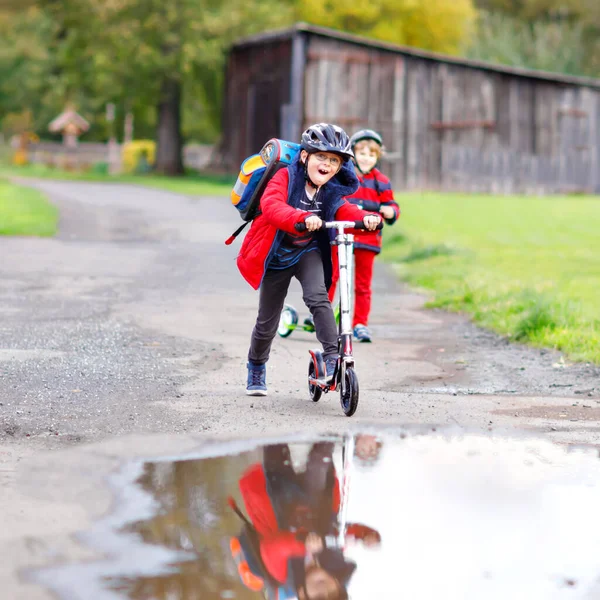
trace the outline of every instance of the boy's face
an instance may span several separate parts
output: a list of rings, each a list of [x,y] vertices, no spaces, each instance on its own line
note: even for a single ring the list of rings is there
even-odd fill
[[[339,598],[340,594],[340,585],[335,578],[322,568],[318,567],[313,567],[307,570],[306,576],[305,587],[308,597],[306,600],[326,600]]]
[[[333,177],[334,177],[341,168],[343,162],[341,156],[328,152],[320,152],[309,154],[303,150],[301,157],[304,161],[308,161],[307,166],[309,178],[316,186],[321,186],[328,182]]]
[[[369,173],[375,166],[379,158],[379,153],[375,147],[367,139],[366,141],[357,143],[354,150],[355,159],[362,173]]]

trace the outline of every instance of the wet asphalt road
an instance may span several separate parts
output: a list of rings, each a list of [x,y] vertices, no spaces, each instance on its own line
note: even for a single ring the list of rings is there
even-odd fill
[[[298,332],[286,340],[276,339],[268,374],[270,396],[264,400],[244,396],[245,358],[258,296],[239,276],[234,261],[239,242],[229,248],[222,243],[239,221],[227,198],[192,198],[161,191],[126,185],[42,181],[29,183],[46,192],[61,211],[60,231],[56,239],[3,238],[0,286],[0,439],[6,442],[25,442],[49,448],[130,433],[188,433],[205,432],[248,435],[273,432],[339,428],[346,425],[336,397],[327,396],[318,404],[309,403],[305,390],[307,350],[315,344],[312,335]],[[398,285],[389,268],[377,262],[372,327],[376,343],[355,347],[362,398],[353,422],[424,423],[520,427],[546,432],[560,441],[596,444],[600,438],[600,388],[597,369],[584,365],[564,366],[556,353],[523,348],[472,327],[464,318],[422,309],[424,298]],[[304,313],[296,285],[289,299]]]

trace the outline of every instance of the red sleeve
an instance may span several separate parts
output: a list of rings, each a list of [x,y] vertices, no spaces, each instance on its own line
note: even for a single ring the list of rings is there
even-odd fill
[[[298,210],[287,203],[288,197],[288,192],[289,176],[287,168],[277,172],[269,182],[261,198],[260,207],[262,213],[267,222],[278,229],[294,234],[298,233],[293,226],[297,223],[303,222],[311,213]]]
[[[277,533],[277,535],[262,539],[260,543],[260,553],[265,566],[272,577],[282,584],[287,580],[287,574],[288,560],[293,557],[304,557],[306,553],[305,545],[294,537],[294,534],[288,531]]]
[[[248,516],[250,520],[258,532],[262,535],[272,534],[278,530],[277,520],[266,487],[266,479],[262,464],[258,463],[250,467],[239,480],[239,488],[242,495]]]
[[[363,524],[352,523],[347,525],[345,534],[349,537],[352,537],[358,540],[364,540],[367,536],[371,536],[379,542],[381,541],[381,537],[378,531]]]
[[[395,200],[390,180],[379,171],[374,174],[382,184],[384,188],[381,192],[379,197],[381,205],[392,207],[394,211],[395,215],[393,219],[386,219],[387,224],[393,224],[399,217],[401,213],[400,207]]]

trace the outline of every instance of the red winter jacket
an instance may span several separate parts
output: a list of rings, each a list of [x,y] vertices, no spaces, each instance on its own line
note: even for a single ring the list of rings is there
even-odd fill
[[[270,575],[280,583],[284,583],[288,576],[288,562],[291,557],[304,557],[306,553],[306,548],[304,543],[297,539],[294,533],[279,528],[271,499],[267,489],[267,483],[263,465],[258,463],[248,467],[239,482],[239,486],[249,518],[260,537],[260,552],[262,560]],[[340,506],[339,482],[336,477],[332,489],[332,513],[338,513]]]
[[[388,225],[392,225],[400,215],[400,209],[394,198],[390,180],[375,167],[367,174],[363,174],[357,172],[360,184],[359,189],[353,194],[345,198],[350,202],[357,205],[362,209],[379,213],[380,206],[391,206],[394,210],[395,216],[391,219],[384,219]],[[374,232],[362,231],[356,231],[355,236],[355,247],[370,250],[377,253],[381,252],[382,240],[382,230]]]
[[[243,242],[237,261],[238,268],[246,281],[255,289],[259,288],[270,260],[281,243],[284,233],[296,234],[295,223],[304,222],[311,213],[297,209],[305,188],[304,169],[298,158],[288,167],[277,172],[268,184],[260,202],[260,214],[254,220]],[[344,200],[342,197],[352,195],[359,185],[351,163],[347,162],[336,176],[326,183],[319,192],[323,208],[324,220],[362,220],[366,215],[371,214]],[[325,266],[326,279],[331,270],[331,255],[328,251],[321,253]]]

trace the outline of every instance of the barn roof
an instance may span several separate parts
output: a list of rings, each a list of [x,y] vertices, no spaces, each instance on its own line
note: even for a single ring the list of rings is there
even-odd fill
[[[231,47],[235,49],[258,45],[265,43],[291,39],[298,33],[308,33],[313,35],[335,39],[371,48],[378,49],[454,65],[464,66],[488,71],[547,81],[595,88],[600,90],[600,79],[580,76],[574,76],[551,72],[517,67],[482,61],[472,60],[424,50],[418,48],[390,43],[300,22],[289,28],[269,31],[239,39]]]

